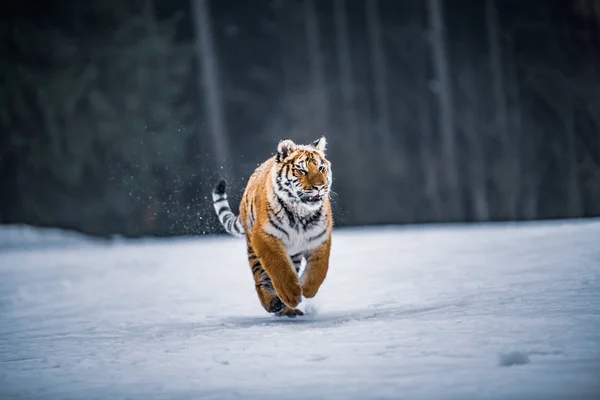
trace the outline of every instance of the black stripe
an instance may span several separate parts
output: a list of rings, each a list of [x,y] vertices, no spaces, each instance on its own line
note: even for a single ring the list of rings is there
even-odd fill
[[[251,228],[253,224],[252,211],[253,207],[253,203],[250,199],[250,198],[251,197],[246,194],[244,198],[246,205],[246,209],[248,213],[248,222]]]
[[[269,204],[267,202],[267,217],[270,219],[280,221],[281,219],[279,215],[273,211]]]
[[[293,191],[289,188],[287,186],[285,187],[283,186],[282,181],[283,178],[280,176],[278,176],[276,180],[277,186],[280,192],[282,192],[288,195],[288,197],[293,197]],[[289,183],[289,179],[286,178],[286,179]]]
[[[230,211],[231,211],[230,207],[227,205],[225,205],[218,209],[217,214],[219,217],[223,212]]]
[[[268,213],[273,215],[275,218],[280,219],[281,219],[281,217],[280,215],[283,210],[281,206],[279,204],[279,210],[277,211],[274,210],[271,206],[270,202],[267,202],[267,209]]]
[[[221,180],[216,186],[213,190],[214,193],[220,195],[224,195],[226,191],[226,182],[223,180]]]
[[[267,214],[268,220],[275,226],[279,228],[277,229],[283,229],[283,228],[279,223],[281,219],[278,214],[279,213],[275,213],[271,206],[269,202],[267,202],[266,205],[267,210]],[[287,230],[286,233],[287,235]],[[289,238],[289,233],[288,236]]]
[[[227,198],[226,197],[223,197],[219,198],[213,201],[214,204],[215,202],[215,204],[220,202],[227,201]]]
[[[322,206],[317,210],[316,209],[315,213],[308,217],[300,221],[304,230],[306,230],[311,226],[318,222],[322,215],[323,206]]]
[[[279,176],[281,177],[285,177],[287,178],[288,173],[290,168],[291,168],[290,164],[287,164],[283,166],[279,172]]]
[[[318,234],[314,236],[309,238],[308,240],[311,242],[318,239],[322,237],[327,233],[327,229],[324,229],[323,231]]]
[[[295,254],[289,257],[293,259],[294,258],[302,255],[303,253],[302,252]]]
[[[240,220],[237,216],[234,223],[234,226],[236,230],[238,233],[242,233],[243,231],[243,225],[242,225]]]
[[[296,224],[296,220],[294,216],[293,212],[290,211],[285,204],[285,202],[277,195],[276,194],[276,198],[280,207],[283,209],[289,222],[291,227],[295,229]]]
[[[269,277],[267,277],[267,278],[261,281],[261,286],[271,292],[274,292],[274,289],[271,281]]]
[[[254,217],[252,213],[251,212],[248,216],[248,221],[249,229],[251,230],[253,228],[254,224]]]
[[[251,266],[251,268],[252,274],[254,275],[258,273],[262,273],[263,271],[263,269],[260,263],[258,263]]]
[[[269,221],[274,228],[281,232],[285,234],[288,238],[289,240],[289,233],[282,227],[277,223],[273,221],[269,218]]]

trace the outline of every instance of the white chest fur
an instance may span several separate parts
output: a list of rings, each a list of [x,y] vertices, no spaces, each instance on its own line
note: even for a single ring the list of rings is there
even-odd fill
[[[299,229],[288,228],[288,232],[290,232],[289,237],[280,237],[289,254],[292,255],[307,251],[318,247],[326,241],[327,237],[326,231],[328,226],[324,223],[318,223],[305,230]]]
[[[267,233],[281,240],[287,251],[291,255],[302,253],[318,247],[324,243],[328,237],[328,231],[327,215],[324,207],[306,210],[304,209],[291,208],[286,211],[274,213],[271,221],[264,228]]]

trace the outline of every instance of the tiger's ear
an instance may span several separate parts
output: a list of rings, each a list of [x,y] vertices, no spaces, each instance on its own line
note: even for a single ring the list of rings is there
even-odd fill
[[[326,149],[327,142],[324,136],[316,140],[312,143],[312,146],[316,148],[318,150],[324,152]]]
[[[280,162],[286,158],[290,153],[296,149],[296,144],[291,140],[286,138],[280,141],[277,148],[277,161]]]

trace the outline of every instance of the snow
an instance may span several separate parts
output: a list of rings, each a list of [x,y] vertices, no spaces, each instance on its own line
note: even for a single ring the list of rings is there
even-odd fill
[[[17,248],[24,249],[61,246],[76,245],[83,246],[98,242],[101,240],[88,238],[84,235],[75,232],[67,231],[56,228],[47,228],[41,229],[25,225],[0,225],[0,251]]]
[[[600,392],[600,220],[537,223],[340,229],[335,231],[329,276],[315,299],[300,303],[307,315],[289,320],[265,314],[258,302],[246,258],[244,240],[226,237],[126,240],[113,242],[56,240],[57,246],[22,247],[16,241],[0,243],[0,398],[47,399],[320,399],[406,398],[411,399],[524,399],[595,398]]]

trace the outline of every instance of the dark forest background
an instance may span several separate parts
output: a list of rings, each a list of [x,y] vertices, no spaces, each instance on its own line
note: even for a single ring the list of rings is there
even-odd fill
[[[53,1],[7,0],[0,7],[0,222],[71,228],[96,235],[189,235],[222,232],[211,208],[210,190],[221,175],[229,178],[231,204],[236,208],[246,180],[258,164],[274,153],[277,142],[285,136],[304,143],[326,135],[333,168],[336,225],[543,219],[600,216],[600,0],[499,0],[201,0]]]

